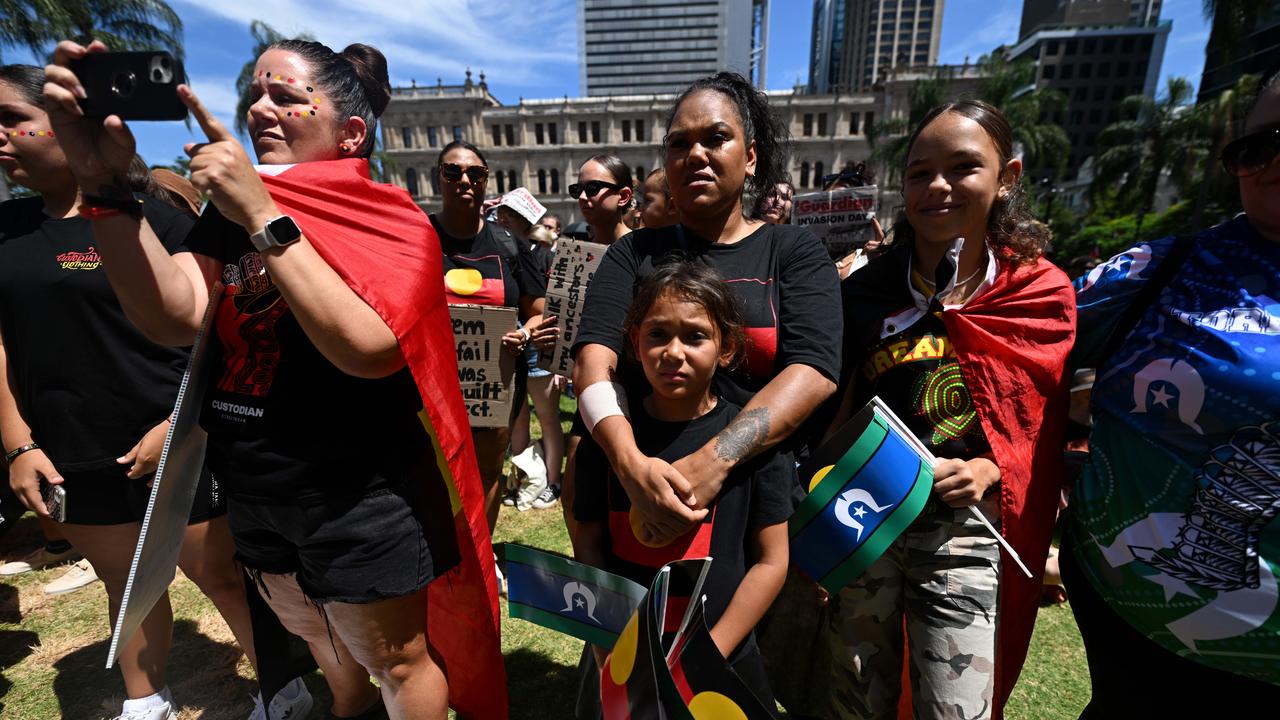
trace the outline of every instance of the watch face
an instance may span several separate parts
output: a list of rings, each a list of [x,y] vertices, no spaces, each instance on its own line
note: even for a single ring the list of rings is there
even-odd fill
[[[293,219],[287,216],[282,216],[270,222],[267,227],[275,243],[281,245],[287,244],[295,241],[301,236],[301,232]]]

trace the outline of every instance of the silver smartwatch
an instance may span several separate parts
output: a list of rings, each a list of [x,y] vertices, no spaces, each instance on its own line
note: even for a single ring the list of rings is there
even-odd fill
[[[301,231],[291,217],[283,215],[269,221],[263,229],[250,235],[250,240],[254,247],[260,252],[273,248],[289,245],[297,241],[301,236]]]

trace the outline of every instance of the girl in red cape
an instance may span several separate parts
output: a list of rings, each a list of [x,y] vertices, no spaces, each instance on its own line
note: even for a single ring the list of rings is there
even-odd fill
[[[1064,366],[1074,338],[1074,303],[1068,278],[1041,256],[1048,241],[1047,227],[1031,219],[1022,205],[1020,159],[1014,158],[1010,126],[997,109],[979,101],[960,101],[934,109],[910,138],[904,178],[904,215],[896,225],[894,247],[844,282],[845,364],[848,384],[840,416],[844,419],[878,394],[937,457],[933,497],[920,516],[865,573],[834,597],[832,716],[843,718],[889,718],[897,716],[905,661],[909,670],[911,714],[918,718],[999,718],[1024,660],[1035,617],[1039,586],[1056,510],[1066,395]],[[998,527],[1035,576],[1027,578],[971,513],[974,505]]]
[[[75,99],[83,92],[67,64],[104,45],[59,44],[45,90],[50,116],[84,195],[81,211],[92,219],[104,265],[127,316],[156,343],[191,345],[210,302],[211,379],[200,418],[209,436],[207,463],[225,490],[238,559],[249,569],[285,626],[307,641],[335,697],[330,718],[445,718],[451,704],[463,718],[506,718],[505,680],[498,642],[496,587],[474,456],[462,405],[441,276],[439,243],[427,220],[403,191],[369,181],[367,165],[379,116],[391,97],[385,59],[374,47],[352,44],[340,54],[317,42],[283,41],[264,52],[254,68],[248,124],[263,176],[234,137],[184,85],[178,91],[210,142],[187,145],[193,182],[211,201],[186,241],[186,251],[168,255],[120,187],[135,141],[115,115],[98,124],[83,118]]]

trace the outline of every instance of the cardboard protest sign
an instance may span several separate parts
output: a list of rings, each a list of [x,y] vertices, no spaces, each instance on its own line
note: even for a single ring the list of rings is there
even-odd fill
[[[546,212],[546,207],[542,204],[524,187],[518,187],[503,195],[497,204],[508,207],[518,213],[532,224],[536,223]]]
[[[114,665],[119,649],[125,646],[173,580],[206,453],[207,435],[199,425],[199,418],[209,380],[208,366],[211,343],[207,341],[213,314],[223,291],[223,284],[219,281],[212,289],[202,326],[193,345],[177,396],[171,422],[152,483],[151,492],[123,597],[115,622],[106,667]]]
[[[538,366],[559,375],[570,376],[573,369],[573,362],[570,355],[581,320],[587,289],[607,249],[605,245],[560,237],[547,284],[545,315],[556,316],[560,334],[553,352],[540,355]]]
[[[876,235],[871,220],[876,218],[879,190],[877,186],[872,185],[798,195],[793,198],[792,224],[806,226],[823,241],[832,259],[840,259],[864,245]]]
[[[516,357],[502,348],[501,336],[516,329],[517,312],[514,308],[477,305],[451,305],[449,308],[454,334],[460,384],[471,427],[504,427],[508,425],[512,406]]]

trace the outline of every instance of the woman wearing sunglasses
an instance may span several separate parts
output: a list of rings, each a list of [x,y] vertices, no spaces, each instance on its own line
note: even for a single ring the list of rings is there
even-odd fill
[[[547,276],[539,270],[526,242],[505,227],[485,220],[482,215],[485,191],[489,170],[480,149],[464,141],[453,141],[442,149],[437,163],[442,197],[442,211],[428,216],[439,237],[444,258],[444,283],[449,304],[475,304],[517,308],[524,327],[506,334],[503,339],[504,348],[514,354],[522,353],[544,322],[532,319],[542,315]],[[485,504],[490,533],[495,525],[500,507],[499,482],[511,432],[510,426],[519,412],[520,403],[513,403],[511,422],[500,428],[473,428],[471,432],[485,494]],[[523,398],[526,391],[527,365],[521,361],[517,366],[515,397]],[[538,337],[539,343],[555,337],[555,327],[547,327]]]
[[[1224,148],[1220,162],[1237,179],[1244,213],[1225,223],[1184,238],[1166,238],[1132,247],[1077,281],[1079,320],[1077,363],[1098,369],[1092,399],[1091,453],[1072,495],[1060,564],[1073,609],[1085,642],[1094,694],[1082,717],[1245,717],[1280,701],[1280,614],[1277,610],[1277,571],[1280,565],[1280,299],[1280,79],[1274,69],[1264,81],[1239,138]]]
[[[633,193],[631,169],[619,158],[612,155],[595,155],[584,162],[579,171],[578,181],[568,187],[568,195],[577,200],[584,219],[591,229],[593,242],[610,245],[632,231],[624,222],[624,218],[632,205]]]

